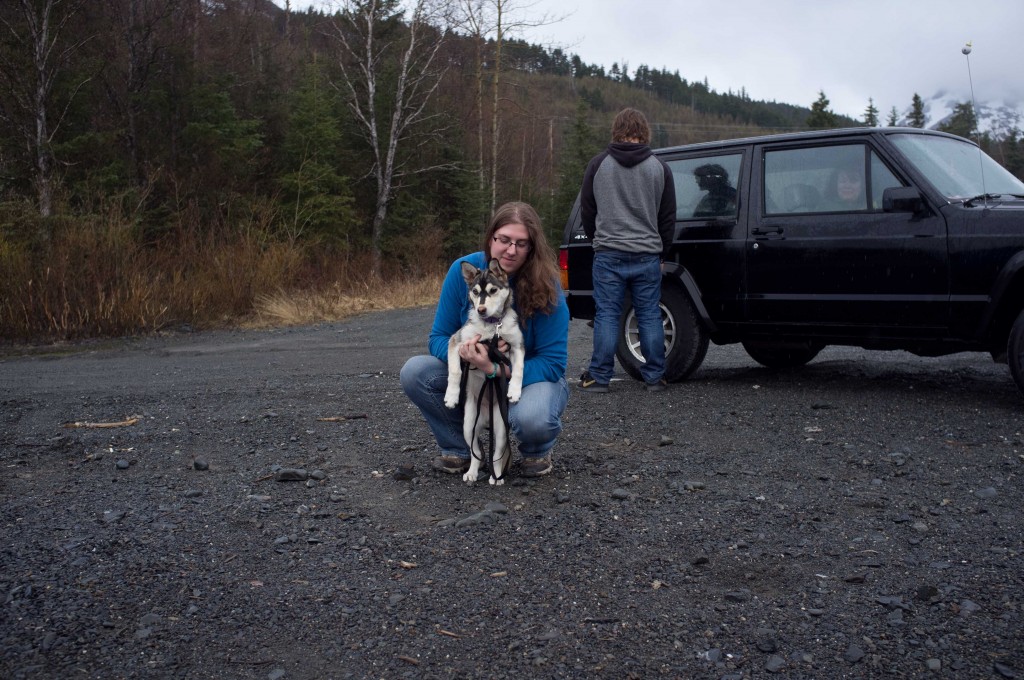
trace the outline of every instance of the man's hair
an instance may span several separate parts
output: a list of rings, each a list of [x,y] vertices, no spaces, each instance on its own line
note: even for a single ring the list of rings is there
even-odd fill
[[[523,264],[516,275],[515,301],[521,319],[527,320],[536,312],[549,311],[557,306],[561,292],[556,255],[547,240],[538,214],[532,206],[523,202],[509,202],[499,207],[495,212],[484,234],[482,250],[489,256],[493,237],[496,231],[503,226],[514,223],[525,225],[529,236],[530,247]]]
[[[612,142],[619,143],[632,139],[636,139],[642,144],[649,144],[651,136],[651,132],[649,124],[644,114],[639,110],[632,108],[625,108],[617,114],[612,127]]]

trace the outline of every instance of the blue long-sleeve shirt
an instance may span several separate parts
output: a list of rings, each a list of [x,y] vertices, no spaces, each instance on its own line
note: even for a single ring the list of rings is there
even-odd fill
[[[548,311],[537,311],[526,323],[520,318],[525,344],[524,386],[542,381],[556,382],[566,374],[568,357],[567,346],[569,314],[564,297],[559,294],[557,307]],[[470,306],[468,295],[468,287],[461,273],[461,262],[468,262],[481,270],[488,265],[483,251],[461,257],[453,263],[444,280],[429,339],[429,350],[432,355],[446,362],[450,337],[467,322]],[[515,282],[514,276],[510,282],[514,288]]]

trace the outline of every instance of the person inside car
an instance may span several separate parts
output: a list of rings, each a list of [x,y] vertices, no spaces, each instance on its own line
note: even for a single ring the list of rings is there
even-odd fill
[[[736,189],[730,184],[727,171],[719,164],[708,163],[697,167],[693,173],[699,188],[706,192],[696,207],[693,214],[694,217],[714,217],[735,215],[736,209]]]
[[[863,170],[862,166],[858,164],[839,168],[833,172],[826,190],[826,197],[828,210],[839,211],[864,210],[866,206],[864,187]]]

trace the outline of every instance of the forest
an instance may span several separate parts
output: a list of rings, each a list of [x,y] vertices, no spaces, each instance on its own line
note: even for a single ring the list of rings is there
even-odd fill
[[[561,47],[532,45],[516,38],[522,28],[542,22],[519,0],[343,0],[332,13],[284,9],[267,0],[13,0],[0,4],[0,341],[35,342],[148,333],[170,328],[207,328],[265,319],[325,319],[349,309],[396,303],[379,291],[401,282],[413,302],[428,303],[450,258],[475,249],[492,208],[511,199],[536,205],[553,240],[557,243],[588,159],[605,145],[614,113],[627,104],[644,110],[653,125],[653,147],[821,127],[879,124],[869,104],[862,122],[829,112],[825,93],[808,107],[749,99],[745,91],[719,93],[710,83],[645,66],[587,64]],[[998,139],[982,138],[983,146],[1020,177],[1024,172],[1018,130]],[[957,134],[976,134],[969,106],[956,121]]]

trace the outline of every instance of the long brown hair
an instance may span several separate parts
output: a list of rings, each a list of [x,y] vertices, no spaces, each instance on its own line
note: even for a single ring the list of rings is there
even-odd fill
[[[555,255],[544,234],[539,216],[533,207],[523,202],[508,202],[499,207],[495,212],[484,235],[482,249],[488,257],[493,236],[498,229],[509,224],[523,224],[527,229],[531,246],[521,267],[516,273],[516,283],[515,298],[519,314],[524,320],[530,318],[535,312],[554,309],[558,303],[558,299],[561,294],[560,289],[557,285],[558,275]]]

